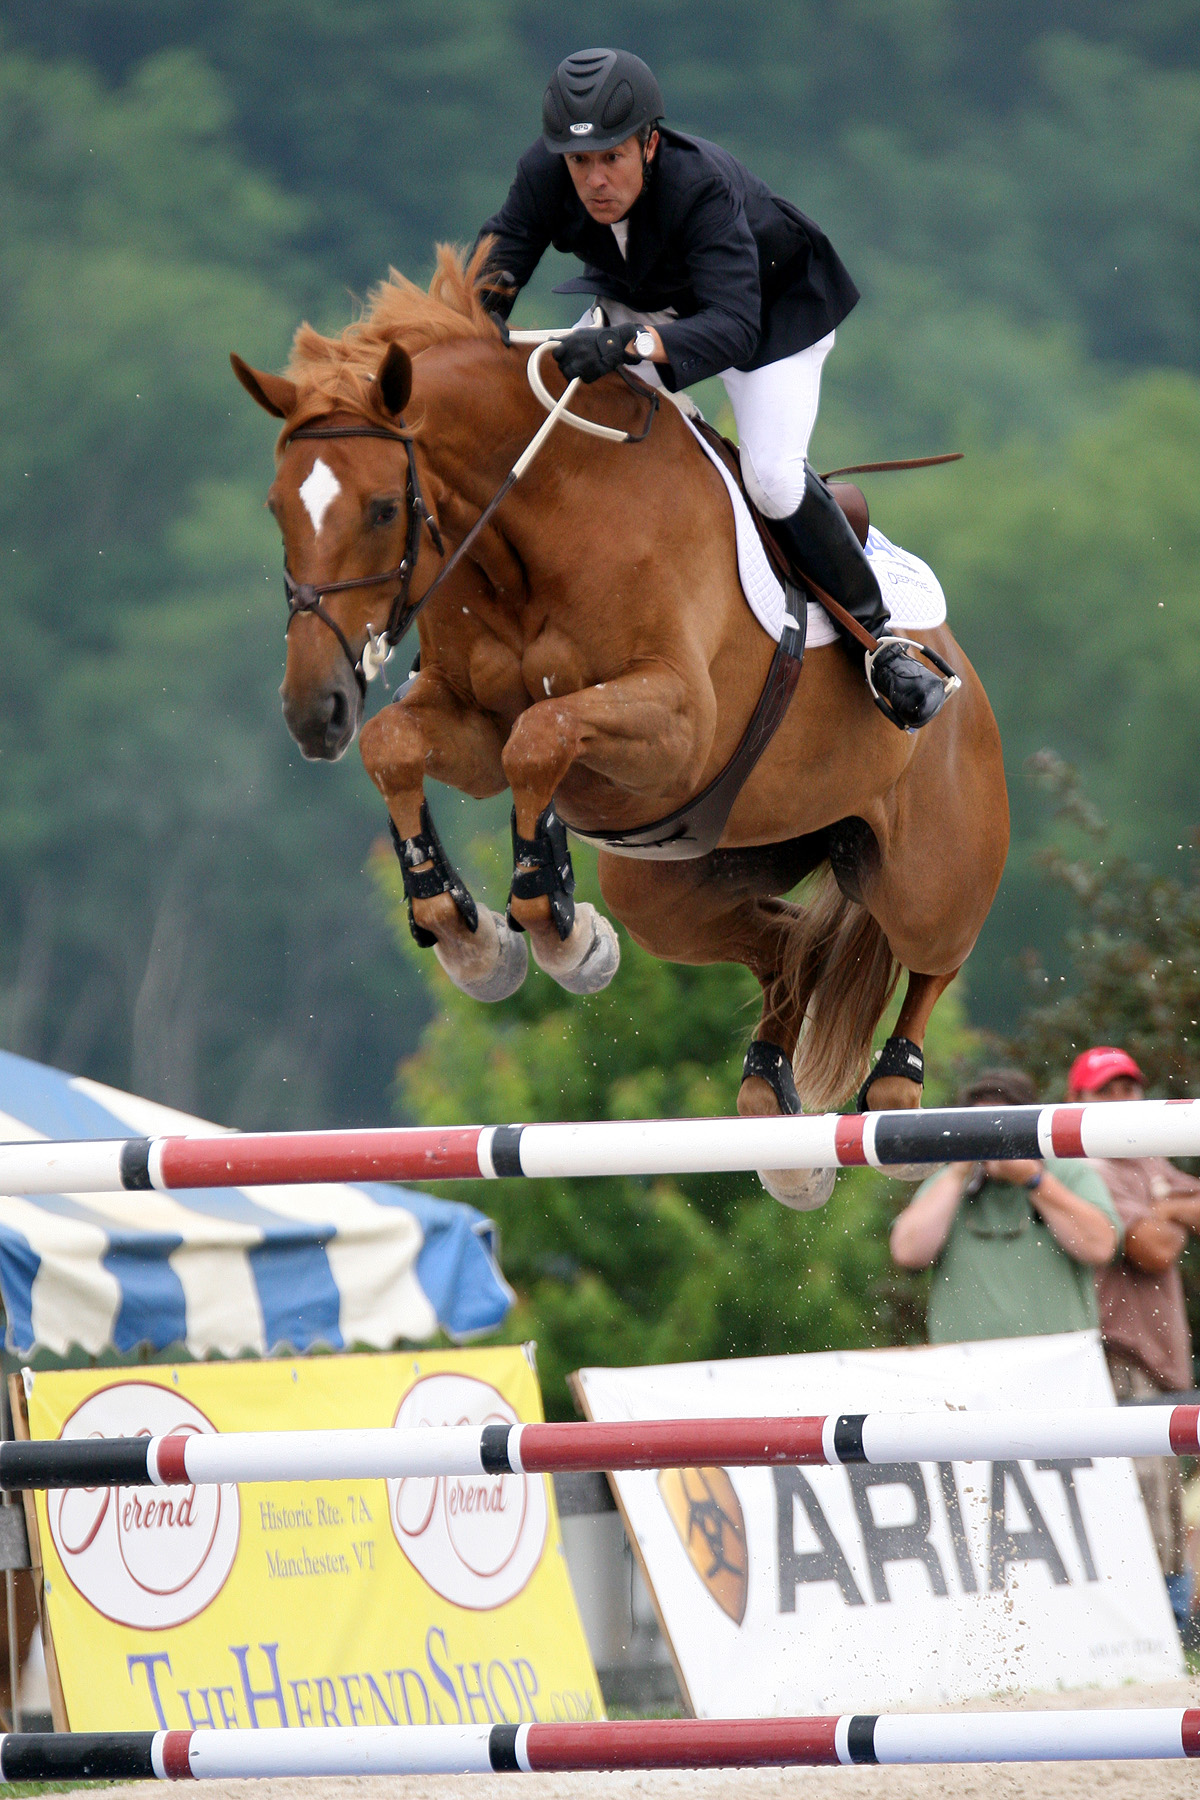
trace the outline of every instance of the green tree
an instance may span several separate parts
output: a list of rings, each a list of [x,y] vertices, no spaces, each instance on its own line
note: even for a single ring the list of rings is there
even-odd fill
[[[0,200],[9,228],[0,247],[0,398],[7,425],[0,446],[0,531],[6,699],[0,724],[0,1016],[7,1046],[245,1124],[377,1116],[390,1069],[412,1032],[412,1004],[360,871],[379,816],[359,768],[310,772],[290,750],[275,700],[282,620],[277,539],[260,506],[270,469],[270,425],[236,391],[226,359],[233,344],[264,362],[279,361],[299,307],[290,290],[304,286],[294,242],[306,210],[239,159],[221,86],[192,52],[170,52],[138,67],[125,87],[109,93],[89,70],[10,53],[0,58]]]
[[[454,0],[446,7],[304,0],[25,0],[5,12],[0,50],[0,383],[7,427],[0,454],[6,704],[0,723],[0,1031],[8,1045],[246,1123],[329,1122],[379,1115],[394,1061],[418,1031],[425,994],[392,951],[361,868],[380,813],[353,757],[336,770],[301,767],[285,739],[271,691],[279,664],[278,545],[258,506],[269,468],[270,427],[228,383],[227,349],[277,367],[301,315],[333,328],[391,260],[419,275],[438,236],[468,239],[505,190],[516,154],[534,136],[544,71],[580,41],[628,41],[659,68],[674,122],[724,141],[830,230],[864,291],[828,366],[816,458],[821,464],[958,447],[971,454],[960,470],[871,484],[879,524],[932,562],[948,590],[952,622],[992,691],[1013,769],[1046,740],[1077,762],[1113,823],[1113,846],[1170,873],[1191,822],[1199,503],[1195,497],[1200,55],[1194,0],[1024,0],[967,8],[941,0],[789,0],[781,7],[617,0],[565,10],[544,0]],[[1016,959],[1031,944],[1055,970],[1068,904],[1031,861],[1047,828],[1017,782],[1011,867],[970,973],[975,1014],[1002,1028],[1016,1022]],[[566,319],[553,255],[521,308],[525,322]],[[454,810],[460,839],[493,814]]]
[[[1131,377],[1100,413],[1087,417],[1062,441],[1051,467],[1042,448],[1030,442],[978,449],[956,469],[876,479],[871,494],[882,529],[931,562],[947,591],[951,623],[984,680],[1001,726],[1013,804],[1014,846],[998,899],[972,964],[972,992],[982,1017],[1011,1030],[1018,1012],[1017,958],[1033,946],[1055,967],[1068,912],[1060,892],[1046,886],[1035,857],[1047,840],[1047,820],[1026,784],[1012,776],[1049,740],[1080,770],[1087,787],[1113,824],[1112,847],[1167,873],[1177,867],[1194,818],[1194,770],[1200,749],[1194,696],[1200,674],[1200,506],[1192,473],[1200,456],[1200,382],[1182,374]]]
[[[1031,774],[1051,799],[1058,837],[1038,857],[1044,880],[1068,898],[1065,973],[1049,968],[1034,951],[1025,960],[1025,1008],[1008,1049],[1036,1077],[1046,1097],[1064,1096],[1069,1065],[1080,1052],[1100,1043],[1126,1048],[1144,1072],[1151,1095],[1194,1098],[1200,1095],[1200,871],[1196,857],[1200,835],[1194,830],[1180,847],[1179,872],[1167,877],[1117,850],[1106,822],[1088,798],[1077,771],[1052,751],[1043,751],[1031,760]],[[1200,1331],[1200,1242],[1190,1237],[1180,1265],[1194,1340]],[[1200,1159],[1183,1159],[1193,1173],[1200,1171]]]
[[[1067,1069],[1078,1053],[1098,1043],[1111,1043],[1128,1050],[1145,1073],[1150,1090],[1168,1097],[1194,1097],[1200,1090],[1200,880],[1195,861],[1197,833],[1189,834],[1187,861],[1179,876],[1165,877],[1114,850],[1107,825],[1086,797],[1076,771],[1053,752],[1044,751],[1032,760],[1032,773],[1052,797],[1063,838],[1038,858],[1045,877],[1069,895],[1074,919],[1068,941],[1069,975],[1052,975],[1034,954],[1026,962],[1029,1001],[1012,1048],[1049,1093],[1063,1093]]]

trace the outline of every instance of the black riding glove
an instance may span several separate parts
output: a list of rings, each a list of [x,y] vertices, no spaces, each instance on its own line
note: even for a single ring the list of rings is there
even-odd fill
[[[577,328],[557,345],[553,353],[565,377],[569,380],[579,377],[584,383],[592,383],[623,365],[637,363],[641,358],[625,349],[630,336],[628,327]]]

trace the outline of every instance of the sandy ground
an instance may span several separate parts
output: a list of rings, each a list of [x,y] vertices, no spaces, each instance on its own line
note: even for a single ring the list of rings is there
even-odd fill
[[[517,1800],[517,1787],[522,1800],[683,1800],[861,1800],[1028,1800],[1184,1800],[1196,1800],[1200,1765],[1192,1759],[1179,1761],[900,1768],[800,1769],[663,1773],[326,1779],[318,1780],[276,1779],[253,1784],[253,1800]],[[1169,1683],[978,1702],[962,1711],[988,1708],[1171,1707],[1200,1705],[1200,1678]],[[203,1800],[246,1800],[248,1783],[204,1783]],[[143,1783],[108,1788],[103,1800],[147,1800]]]

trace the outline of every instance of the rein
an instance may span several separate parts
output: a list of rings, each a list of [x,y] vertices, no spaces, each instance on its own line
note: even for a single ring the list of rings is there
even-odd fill
[[[381,669],[428,594],[413,607],[408,599],[419,553],[421,525],[426,527],[440,555],[445,552],[439,528],[425,501],[420,483],[412,437],[408,433],[379,426],[355,426],[303,427],[291,433],[287,441],[370,437],[403,444],[407,459],[406,501],[407,523],[405,553],[399,565],[377,574],[327,583],[297,582],[284,562],[284,580],[288,619],[285,634],[298,614],[314,614],[336,637],[352,669],[363,698],[368,684]],[[326,595],[392,582],[399,582],[383,632],[377,633],[368,625],[366,641],[357,656],[342,628],[321,603]]]

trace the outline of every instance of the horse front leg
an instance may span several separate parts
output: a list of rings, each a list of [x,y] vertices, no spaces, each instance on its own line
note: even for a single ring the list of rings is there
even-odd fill
[[[688,726],[683,683],[674,672],[648,665],[633,673],[565,696],[536,703],[520,715],[502,752],[503,767],[514,797],[513,820],[514,876],[508,912],[515,925],[528,933],[536,963],[569,992],[594,993],[609,985],[619,967],[619,942],[611,923],[590,904],[573,901],[574,880],[565,829],[554,808],[554,795],[572,767],[581,766],[627,790],[645,794],[647,818],[669,809],[661,797],[691,764],[695,744]]]
[[[519,988],[529,967],[526,945],[502,915],[476,903],[452,867],[438,839],[424,794],[426,774],[479,799],[504,789],[500,736],[490,718],[462,702],[435,671],[421,671],[403,697],[371,719],[361,732],[360,749],[366,770],[384,798],[404,883],[413,935],[420,946],[430,948],[454,985],[473,998],[488,1001],[504,1000]]]

